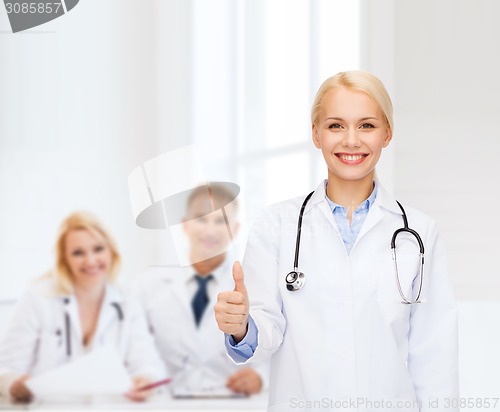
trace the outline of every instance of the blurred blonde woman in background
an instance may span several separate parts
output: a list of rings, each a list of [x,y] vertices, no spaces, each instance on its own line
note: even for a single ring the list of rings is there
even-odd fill
[[[95,216],[86,212],[77,212],[70,215],[62,222],[57,239],[55,268],[51,273],[38,279],[30,286],[18,305],[9,327],[0,345],[0,394],[16,401],[28,402],[34,397],[24,382],[30,377],[41,374],[108,344],[116,345],[135,384],[126,395],[130,399],[139,401],[147,398],[152,392],[139,389],[143,386],[165,376],[164,366],[157,353],[140,305],[126,297],[114,282],[119,272],[120,258],[115,242]]]

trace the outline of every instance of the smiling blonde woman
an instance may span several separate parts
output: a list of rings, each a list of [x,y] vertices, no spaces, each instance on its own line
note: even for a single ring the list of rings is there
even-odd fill
[[[164,377],[166,372],[155,348],[139,303],[126,296],[114,282],[118,274],[120,258],[115,242],[96,217],[86,212],[76,212],[67,217],[61,224],[56,244],[55,268],[51,273],[35,281],[21,300],[0,346],[0,394],[16,401],[29,402],[33,396],[24,382],[31,376],[37,376],[101,347],[111,344],[117,348],[135,384],[126,395],[133,400],[143,400],[152,392],[139,390],[144,385]]]
[[[363,71],[341,72],[325,81],[317,93],[312,110],[312,138],[314,146],[322,152],[328,176],[309,196],[303,196],[271,206],[255,223],[248,241],[243,268],[237,263],[233,266],[234,290],[221,293],[214,311],[219,327],[225,333],[228,352],[237,364],[271,360],[271,378],[268,410],[273,412],[294,410],[421,411],[440,410],[454,411],[458,394],[457,320],[453,291],[448,275],[444,249],[434,221],[423,213],[410,207],[400,205],[375,177],[375,168],[383,150],[390,144],[394,131],[391,100],[381,81],[371,74]],[[395,264],[391,242],[396,232],[397,268]],[[423,276],[424,252],[426,272]],[[300,249],[296,238],[300,233]]]

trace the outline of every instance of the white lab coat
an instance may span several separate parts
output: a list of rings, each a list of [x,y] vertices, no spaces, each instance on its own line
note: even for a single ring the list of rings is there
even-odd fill
[[[402,213],[394,198],[379,184],[376,200],[370,209],[349,256],[325,196],[325,187],[322,181],[308,203],[303,218],[299,270],[306,275],[306,283],[300,291],[290,292],[285,288],[285,275],[293,269],[298,214],[305,196],[280,203],[267,209],[254,225],[248,241],[243,267],[251,305],[250,312],[258,328],[258,347],[249,362],[271,360],[269,411],[339,410],[452,411],[459,409],[444,407],[447,400],[458,396],[457,314],[454,296],[448,275],[444,249],[434,221],[421,212],[404,205],[410,227],[419,233],[425,245],[425,264],[422,297],[424,304],[402,305],[396,283],[390,247],[392,232],[403,226]],[[410,296],[418,270],[419,254],[417,243],[411,235],[399,235],[397,245],[398,266],[403,290]],[[435,397],[440,397],[438,407],[428,405]]]
[[[140,276],[134,287],[134,291],[139,297],[144,307],[158,350],[173,378],[172,386],[192,392],[203,392],[211,388],[217,391],[224,388],[229,377],[242,367],[235,365],[227,355],[224,342],[224,334],[219,330],[215,319],[214,308],[219,292],[234,289],[232,277],[232,259],[228,258],[212,273],[215,278],[208,283],[207,290],[209,301],[197,328],[191,303],[198,284],[188,284],[196,272],[192,267],[178,268],[152,268]],[[261,377],[264,389],[268,384],[269,362],[251,365]]]
[[[18,304],[9,327],[0,344],[0,395],[9,397],[9,389],[14,380],[25,373],[34,376],[41,374],[106,344],[114,344],[122,355],[127,368],[131,376],[145,376],[155,380],[164,378],[166,373],[164,366],[156,350],[152,336],[149,332],[143,311],[138,301],[125,296],[118,286],[110,284],[106,286],[105,295],[94,336],[90,345],[85,348],[83,341],[77,301],[73,295],[63,296],[56,292],[54,278],[45,277],[37,280],[31,285]],[[68,312],[70,320],[71,358],[67,353],[65,312]],[[113,303],[119,304],[124,319],[119,319],[118,311]]]

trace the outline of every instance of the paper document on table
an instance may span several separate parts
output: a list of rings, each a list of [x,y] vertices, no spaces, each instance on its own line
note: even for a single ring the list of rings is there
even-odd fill
[[[100,395],[123,394],[132,388],[132,381],[127,371],[124,366],[123,361],[115,347],[111,346],[107,346],[94,350],[90,353],[81,357],[76,360],[59,367],[48,372],[29,379],[26,383],[29,388],[36,396],[57,395]]]

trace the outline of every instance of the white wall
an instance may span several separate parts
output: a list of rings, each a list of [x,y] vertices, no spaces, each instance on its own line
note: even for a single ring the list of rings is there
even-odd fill
[[[452,276],[459,299],[500,299],[500,272],[497,259],[500,248],[500,221],[496,215],[500,196],[500,186],[496,180],[500,173],[498,154],[500,150],[500,131],[498,127],[500,86],[500,62],[498,51],[500,3],[494,0],[469,1],[465,0],[394,2],[394,61],[396,110],[395,163],[396,192],[401,201],[423,210],[436,219],[446,244]]]
[[[149,1],[148,6],[133,0],[84,0],[65,16],[31,31],[15,34],[10,33],[6,12],[0,12],[0,194],[0,299],[13,300],[21,294],[27,280],[40,275],[49,269],[53,260],[52,250],[58,225],[64,216],[76,209],[92,210],[107,224],[117,239],[123,258],[123,279],[134,275],[159,259],[159,249],[167,243],[156,241],[167,234],[138,229],[133,222],[128,196],[127,177],[131,170],[144,161],[163,152],[189,143],[191,136],[190,110],[191,58],[189,50],[191,27],[190,0]]]
[[[393,73],[393,94],[396,129],[393,141],[395,194],[403,202],[425,211],[436,220],[447,249],[450,272],[458,299],[461,397],[498,398],[500,359],[498,355],[500,304],[500,280],[497,257],[500,246],[500,222],[496,215],[496,207],[500,200],[500,188],[496,181],[500,168],[497,155],[500,150],[500,130],[495,126],[499,115],[500,75],[500,60],[497,53],[500,30],[497,20],[500,10],[500,3],[493,1],[440,0],[404,1],[382,0],[376,3],[364,0],[362,5],[392,15],[389,22],[372,17],[367,33],[374,33],[373,28],[394,34],[384,43],[378,42],[376,51],[368,54],[372,59],[379,55],[379,64],[384,67],[389,55]]]
[[[394,0],[383,0],[378,2],[363,0],[360,7],[360,57],[361,61],[360,68],[368,71],[374,74],[381,79],[390,95],[394,105],[398,105],[395,94],[394,52],[394,39],[395,35],[394,30]],[[383,150],[378,164],[376,173],[380,181],[389,192],[395,194],[395,153],[394,144],[391,144]]]

